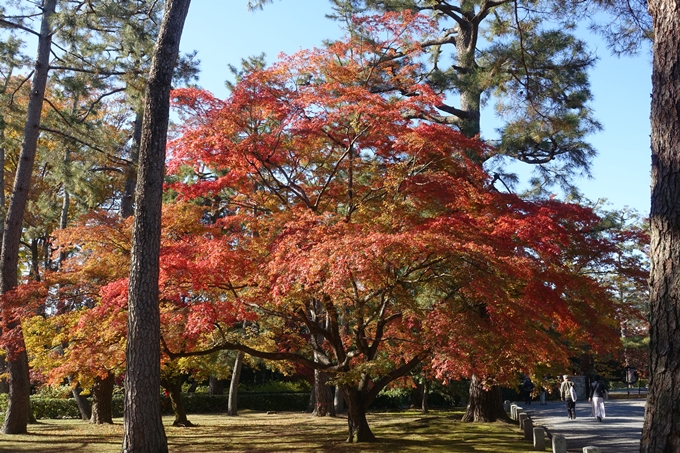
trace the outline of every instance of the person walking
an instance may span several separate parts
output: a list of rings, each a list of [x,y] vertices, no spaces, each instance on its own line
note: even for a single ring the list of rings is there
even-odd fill
[[[574,385],[574,383],[568,380],[568,375],[563,375],[563,381],[560,387],[560,392],[561,400],[566,402],[566,407],[568,414],[568,419],[576,419],[576,414],[575,410],[577,397]]]
[[[592,416],[597,418],[598,422],[602,422],[602,419],[605,418],[605,407],[604,402],[607,394],[607,390],[599,375],[596,375],[590,386],[589,399],[592,404]]]
[[[532,393],[535,387],[528,374],[525,378],[523,385],[523,391],[525,398],[525,404],[530,406],[532,398]]]

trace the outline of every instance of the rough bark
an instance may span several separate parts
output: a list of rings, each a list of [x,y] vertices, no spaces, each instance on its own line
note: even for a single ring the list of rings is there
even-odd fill
[[[238,387],[242,368],[243,360],[245,355],[243,352],[239,351],[237,355],[232,373],[232,377],[230,385],[228,401],[228,408],[227,415],[232,416],[238,415]]]
[[[90,423],[95,424],[112,424],[112,400],[115,381],[114,379],[114,375],[109,373],[105,378],[97,377],[91,391],[92,395],[92,408],[90,420]]]
[[[469,79],[475,79],[478,67],[475,56],[476,44],[478,40],[479,24],[471,22],[458,23],[459,32],[455,42],[458,64],[462,69],[460,77],[461,81],[465,82]],[[482,90],[475,88],[479,84],[471,83],[463,83],[464,89],[460,89],[460,103],[461,117],[459,123],[461,133],[468,137],[474,137],[480,133],[480,114]],[[476,2],[465,0],[461,2],[462,15],[468,17],[474,17]]]
[[[19,246],[22,232],[22,224],[30,186],[37,146],[42,108],[49,69],[49,61],[52,37],[50,26],[50,20],[55,11],[57,0],[44,0],[41,27],[38,42],[38,50],[27,111],[22,144],[11,197],[5,222],[0,259],[0,294],[6,294],[18,285],[17,275]],[[10,388],[8,406],[2,429],[3,434],[19,434],[26,433],[30,409],[30,391],[29,370],[23,335],[19,332],[16,343],[7,346],[7,356]],[[10,325],[9,328],[21,329],[20,325]]]
[[[172,378],[162,379],[161,384],[168,392],[170,398],[171,404],[175,418],[173,422],[173,426],[178,427],[190,427],[194,426],[188,419],[181,394],[182,394],[182,376],[177,376]]]
[[[174,68],[178,60],[181,35],[191,0],[169,0],[166,4],[164,15],[153,56],[146,88],[136,194],[136,208],[134,217],[128,305],[128,338],[126,356],[123,453],[166,453],[168,449],[160,411],[160,339],[159,290],[158,286],[162,198],[169,113],[169,96]]]
[[[494,422],[498,420],[507,420],[507,415],[503,408],[501,391],[499,386],[494,385],[487,389],[484,388],[484,381],[475,375],[473,375],[471,380],[469,394],[469,402],[464,415],[461,421],[468,422]]]
[[[668,453],[680,451],[680,386],[680,203],[680,97],[680,3],[666,0],[649,0],[649,10],[653,17],[654,33],[651,117],[652,163],[651,227],[650,318],[650,379],[640,453]]]

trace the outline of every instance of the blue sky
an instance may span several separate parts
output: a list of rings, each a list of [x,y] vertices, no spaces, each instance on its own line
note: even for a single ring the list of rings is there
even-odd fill
[[[637,210],[644,216],[648,216],[650,200],[650,130],[649,119],[651,84],[651,55],[648,50],[636,57],[617,58],[610,56],[604,44],[595,37],[588,40],[600,59],[591,75],[591,86],[595,99],[592,106],[604,130],[589,137],[599,154],[592,166],[593,179],[581,179],[576,183],[590,200],[605,198],[610,202],[610,208],[618,209],[628,206]],[[276,0],[261,11],[247,12],[246,0],[193,0],[182,39],[182,51],[197,50],[201,65],[200,85],[220,97],[225,97],[228,93],[223,82],[229,77],[228,64],[238,66],[242,58],[266,52],[268,61],[274,61],[279,52],[291,54],[298,50],[321,45],[324,39],[340,37],[342,33],[338,24],[323,17],[331,10],[327,0]],[[494,130],[485,129],[484,124],[491,125],[493,112],[486,112],[482,124],[483,134],[492,135]]]

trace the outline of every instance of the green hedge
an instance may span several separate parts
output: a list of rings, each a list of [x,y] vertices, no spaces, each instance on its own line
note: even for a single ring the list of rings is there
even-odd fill
[[[238,398],[238,408],[262,411],[302,411],[306,410],[309,402],[309,393],[246,393],[240,392]],[[186,413],[207,413],[226,412],[228,408],[228,395],[211,395],[200,393],[183,393],[182,396],[185,407]],[[163,396],[161,401],[163,412],[168,413],[172,413],[169,397]]]
[[[248,409],[262,411],[303,411],[307,409],[309,398],[309,393],[240,393],[238,400],[238,409]],[[79,411],[74,398],[48,398],[31,395],[31,409],[37,419],[80,418]],[[226,412],[228,407],[228,395],[211,395],[198,393],[182,394],[185,409],[187,413],[211,413]],[[113,398],[112,413],[113,417],[123,417],[123,395],[117,393]],[[0,394],[0,422],[3,421],[7,406],[8,394]],[[162,413],[171,414],[172,410],[169,397],[162,395],[161,400]]]

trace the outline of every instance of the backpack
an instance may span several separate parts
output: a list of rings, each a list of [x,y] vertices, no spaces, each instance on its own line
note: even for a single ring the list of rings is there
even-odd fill
[[[575,401],[577,401],[577,395],[575,389],[573,385],[570,385],[569,388],[570,395],[572,400]]]

